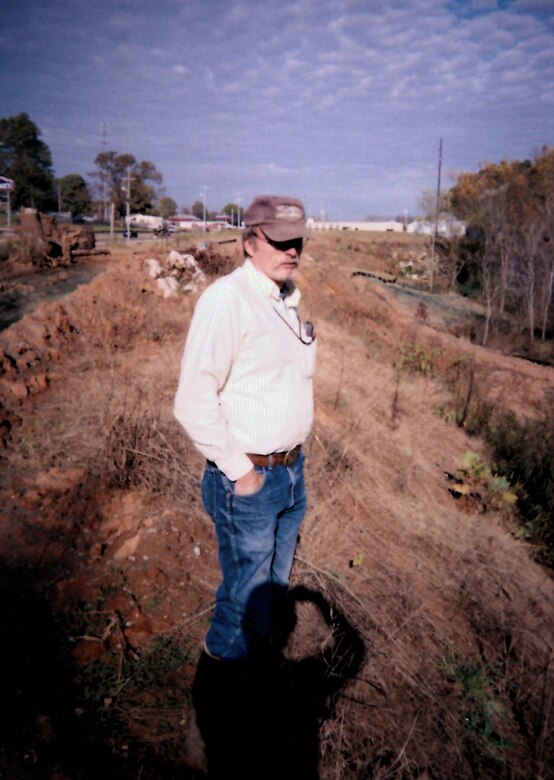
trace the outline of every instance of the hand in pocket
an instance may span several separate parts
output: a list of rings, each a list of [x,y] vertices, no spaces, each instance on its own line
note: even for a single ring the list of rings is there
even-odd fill
[[[260,474],[253,468],[245,475],[235,482],[235,490],[234,488],[235,495],[246,496],[259,492],[264,484],[265,478],[264,474]]]

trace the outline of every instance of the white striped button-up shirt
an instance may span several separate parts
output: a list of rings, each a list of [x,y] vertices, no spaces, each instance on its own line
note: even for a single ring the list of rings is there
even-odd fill
[[[316,342],[302,343],[300,336],[307,340],[296,311],[301,294],[296,288],[288,298],[282,299],[277,285],[247,259],[243,266],[209,286],[198,300],[187,337],[175,403],[174,414],[201,453],[216,464],[233,482],[245,475],[253,466],[246,453],[266,454],[288,450],[303,442],[310,431],[313,419],[313,377],[315,362]]]

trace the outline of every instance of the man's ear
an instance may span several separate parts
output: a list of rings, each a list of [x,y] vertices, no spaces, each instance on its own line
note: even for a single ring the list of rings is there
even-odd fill
[[[252,257],[255,249],[256,243],[255,245],[256,239],[255,237],[250,237],[244,241],[244,250],[246,255]]]

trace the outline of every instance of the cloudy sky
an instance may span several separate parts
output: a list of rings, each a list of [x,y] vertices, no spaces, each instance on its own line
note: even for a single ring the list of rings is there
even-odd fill
[[[310,213],[336,219],[358,219],[370,214],[392,215],[415,211],[421,190],[436,187],[439,139],[443,139],[443,186],[450,186],[449,174],[462,170],[477,170],[481,162],[528,158],[545,144],[554,145],[554,1],[546,0],[266,0],[3,0],[0,12],[0,117],[26,112],[38,126],[51,151],[56,175],[91,172],[96,154],[104,148],[152,161],[163,175],[166,191],[181,207],[195,201],[205,187],[208,208],[215,210],[240,196],[243,206],[257,193],[286,193],[302,197]]]

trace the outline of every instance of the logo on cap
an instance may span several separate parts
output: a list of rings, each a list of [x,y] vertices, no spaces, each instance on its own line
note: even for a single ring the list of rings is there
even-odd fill
[[[289,204],[278,204],[275,208],[275,218],[280,220],[293,221],[304,220],[304,215],[302,209],[295,205]]]

